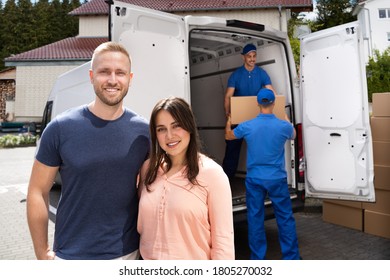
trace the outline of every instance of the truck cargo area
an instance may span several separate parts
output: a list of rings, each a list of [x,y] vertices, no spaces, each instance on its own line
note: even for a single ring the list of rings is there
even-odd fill
[[[293,119],[291,102],[292,88],[292,80],[287,70],[288,68],[285,47],[282,43],[266,37],[262,38],[248,34],[204,29],[194,29],[190,32],[189,49],[190,57],[191,105],[197,120],[199,132],[205,152],[222,165],[225,151],[224,129],[226,120],[223,103],[228,79],[232,72],[243,64],[241,52],[243,45],[251,43],[257,46],[257,65],[267,71],[270,76],[277,93],[286,96],[286,113]],[[241,150],[239,166],[235,178],[230,182],[232,190],[234,211],[237,217],[240,212],[246,213],[245,197],[246,153],[245,141]],[[292,200],[298,197],[292,185],[294,172],[291,172],[291,158],[294,154],[293,148],[286,143],[286,167],[288,171],[291,196]],[[265,204],[270,206],[270,200]],[[304,205],[299,203],[298,207]]]

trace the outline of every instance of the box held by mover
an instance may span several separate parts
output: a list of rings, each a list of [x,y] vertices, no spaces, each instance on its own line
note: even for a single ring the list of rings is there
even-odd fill
[[[260,112],[258,105],[256,96],[239,96],[235,97],[231,97],[231,124],[238,124],[245,121],[255,118]],[[278,119],[285,119],[285,96],[281,95],[276,95],[275,106],[273,112]]]

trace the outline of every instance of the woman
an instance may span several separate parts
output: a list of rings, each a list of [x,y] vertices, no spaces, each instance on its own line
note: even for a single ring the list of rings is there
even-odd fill
[[[231,192],[228,179],[220,166],[211,159],[200,153],[199,139],[193,114],[188,104],[181,98],[169,97],[158,102],[152,112],[150,120],[151,150],[150,158],[146,161],[141,170],[140,199],[138,222],[138,230],[141,236],[140,247],[140,252],[143,259],[158,259],[171,260],[175,259],[196,260],[221,259],[234,259],[234,240]]]

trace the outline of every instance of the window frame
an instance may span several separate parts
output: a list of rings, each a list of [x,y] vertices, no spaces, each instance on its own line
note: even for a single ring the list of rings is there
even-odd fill
[[[378,19],[381,20],[387,20],[385,19],[389,20],[390,18],[390,8],[379,8],[378,11]],[[384,17],[381,17],[381,13],[383,13],[384,11]]]

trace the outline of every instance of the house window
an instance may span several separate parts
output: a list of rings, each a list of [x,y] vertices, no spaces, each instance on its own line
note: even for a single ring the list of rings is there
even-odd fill
[[[390,42],[390,32],[387,32],[387,41]]]
[[[390,8],[386,9],[379,9],[379,18],[381,19],[390,18]]]

